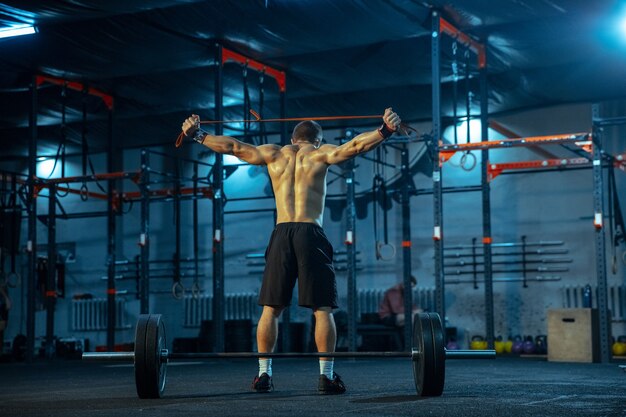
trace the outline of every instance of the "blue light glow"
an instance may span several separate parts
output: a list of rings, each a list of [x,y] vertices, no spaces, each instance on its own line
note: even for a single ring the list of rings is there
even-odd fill
[[[245,163],[245,162],[232,155],[225,154],[224,156],[223,154],[223,162],[225,166],[240,165]]]
[[[6,38],[34,34],[38,32],[35,26],[22,24],[23,25],[16,25],[8,27],[0,28],[0,38]]]

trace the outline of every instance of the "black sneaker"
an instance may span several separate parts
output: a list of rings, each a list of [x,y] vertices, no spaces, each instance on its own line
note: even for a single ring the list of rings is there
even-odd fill
[[[333,379],[331,380],[324,375],[320,375],[319,379],[318,390],[320,394],[341,394],[345,392],[346,388],[343,382],[340,377],[337,373],[333,372]]]
[[[258,393],[267,393],[273,391],[274,386],[273,385],[272,378],[266,373],[262,373],[261,376],[257,376],[255,377],[252,385],[252,389]]]

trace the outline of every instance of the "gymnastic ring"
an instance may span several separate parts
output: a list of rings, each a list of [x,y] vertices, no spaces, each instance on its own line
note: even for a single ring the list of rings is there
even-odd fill
[[[180,281],[178,281],[173,284],[172,289],[172,294],[173,298],[179,300],[184,298],[185,291],[184,287]]]
[[[88,199],[88,188],[85,182],[83,184],[80,189],[80,197],[82,201],[87,201]]]
[[[6,283],[8,287],[12,288],[16,288],[18,284],[19,284],[21,280],[21,276],[17,273],[15,272],[11,272],[6,275],[5,280]]]
[[[474,169],[477,163],[477,159],[475,155],[469,151],[465,153],[464,153],[460,160],[459,164],[462,169],[466,171],[470,171]],[[471,157],[472,162],[468,165],[466,165],[466,162],[469,154]]]
[[[377,242],[376,245],[376,255],[377,259],[385,261],[391,260],[395,257],[396,251],[395,246],[389,243]]]
[[[64,183],[67,187],[66,186],[67,190],[63,193],[61,192],[57,186],[56,190],[56,196],[60,198],[63,198],[67,196],[70,192],[70,184],[68,183]]]
[[[200,285],[199,287],[198,283],[194,282],[191,289],[192,296],[194,299],[198,299],[200,295],[201,290],[200,289]]]

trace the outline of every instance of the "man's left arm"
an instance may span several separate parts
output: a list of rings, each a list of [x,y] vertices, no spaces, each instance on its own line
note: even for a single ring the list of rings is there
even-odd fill
[[[383,116],[383,123],[381,128],[373,131],[362,133],[351,140],[339,146],[324,146],[326,161],[327,164],[338,164],[355,157],[360,154],[365,153],[375,148],[386,139],[392,135],[398,128],[401,122],[400,118],[391,108],[387,108]]]

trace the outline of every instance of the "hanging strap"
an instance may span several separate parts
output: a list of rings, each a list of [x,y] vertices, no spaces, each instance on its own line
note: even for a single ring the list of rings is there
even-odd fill
[[[458,77],[458,69],[457,52],[458,46],[455,40],[452,45],[453,61],[452,60],[453,82],[453,116],[454,138],[454,144],[458,144]]]
[[[243,65],[242,73],[243,75],[243,94],[244,98],[243,107],[243,114],[248,115],[250,111],[251,107],[249,90],[248,81],[248,70],[247,63]],[[251,127],[251,121],[247,120],[243,122],[244,128],[244,141],[247,142],[251,139],[247,136],[250,131]]]
[[[466,96],[466,117],[467,131],[466,142],[469,143],[470,141],[470,129],[471,107],[471,97],[470,74],[470,59],[469,49],[465,49],[465,80],[466,92],[465,90]]]
[[[259,114],[261,118],[264,113],[264,80],[265,72],[261,71],[259,75]],[[266,144],[268,143],[266,135],[266,125],[262,122],[259,126],[260,136],[260,144]]]
[[[609,208],[613,210],[612,223],[612,228],[611,232],[613,240],[614,247],[618,247],[621,242],[626,242],[626,230],[619,200],[615,177],[614,169],[613,165],[609,170],[609,193],[610,205],[612,202],[612,207]]]

